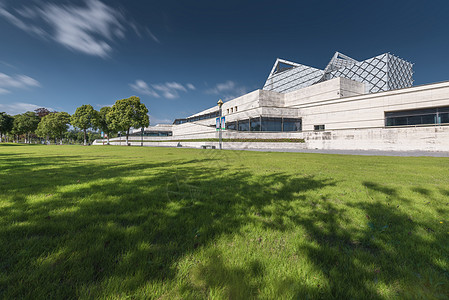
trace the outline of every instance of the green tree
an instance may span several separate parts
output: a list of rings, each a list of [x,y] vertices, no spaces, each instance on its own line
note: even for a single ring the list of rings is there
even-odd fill
[[[18,134],[25,134],[25,142],[30,142],[30,135],[35,132],[40,121],[40,119],[35,112],[28,111],[28,112],[15,116],[14,121],[14,131]]]
[[[11,132],[13,135],[13,140],[15,140],[15,142],[19,143],[20,136],[24,134],[25,133],[24,129],[21,125],[20,119],[19,117],[20,115],[18,114],[13,116],[14,120],[13,121],[13,127],[11,131]]]
[[[140,102],[140,98],[132,95],[132,97],[116,101],[107,115],[108,121],[116,131],[126,131],[126,143],[128,146],[129,132],[131,127],[138,128],[143,127],[147,127],[149,124],[148,110],[144,104]]]
[[[109,146],[109,142],[110,134],[116,133],[110,122],[110,119],[107,118],[108,113],[110,112],[112,108],[107,106],[100,108],[100,110],[98,116],[97,123],[97,127],[106,134],[107,138],[107,143]]]
[[[61,145],[65,132],[67,132],[70,122],[70,115],[65,112],[57,112],[53,113],[47,115],[42,118],[40,122],[36,131],[36,134],[41,137],[48,139],[49,137],[54,138],[60,138]]]
[[[98,112],[94,110],[92,106],[90,105],[81,105],[83,106],[77,108],[76,112],[72,115],[71,119],[71,123],[73,126],[83,130],[84,134],[84,145],[88,144],[87,143],[86,141],[87,129],[91,128],[96,127],[98,116]]]
[[[4,112],[0,112],[0,144],[2,141],[2,137],[11,131],[13,127],[14,118],[6,113]]]

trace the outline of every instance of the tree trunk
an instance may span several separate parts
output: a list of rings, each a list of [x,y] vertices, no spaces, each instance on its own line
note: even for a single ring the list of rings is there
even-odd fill
[[[88,145],[87,144],[86,139],[86,129],[84,129],[84,146]]]
[[[129,134],[129,130],[130,130],[128,127],[126,134],[126,146],[128,146]]]
[[[107,145],[110,145],[109,138],[109,131],[107,134]]]

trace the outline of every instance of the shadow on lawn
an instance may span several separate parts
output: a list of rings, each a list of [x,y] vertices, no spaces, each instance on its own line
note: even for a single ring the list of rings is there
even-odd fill
[[[261,222],[263,227],[281,232],[291,230],[291,223],[302,227],[306,233],[303,237],[306,241],[317,243],[319,247],[304,243],[298,244],[298,255],[305,255],[322,272],[329,282],[327,286],[309,286],[295,278],[280,278],[276,285],[279,296],[288,292],[298,297],[319,297],[352,298],[362,295],[380,298],[375,289],[376,283],[386,280],[399,281],[405,278],[413,278],[418,282],[423,270],[432,271],[436,277],[446,272],[421,250],[440,246],[437,241],[444,238],[440,233],[429,232],[435,238],[424,240],[413,233],[419,228],[427,225],[408,220],[406,214],[377,202],[360,202],[354,206],[368,216],[373,225],[349,232],[341,226],[347,221],[344,205],[336,205],[324,195],[318,203],[312,202],[302,194],[308,191],[317,191],[337,184],[332,180],[318,179],[312,176],[296,177],[280,173],[257,177],[243,168],[232,173],[223,164],[216,168],[212,158],[151,163],[145,162],[121,166],[94,165],[90,167],[73,163],[85,158],[76,156],[62,157],[25,158],[8,158],[8,162],[18,167],[9,169],[8,177],[0,179],[1,193],[9,197],[11,204],[0,208],[0,298],[47,298],[49,294],[54,298],[100,297],[133,295],[154,282],[167,282],[177,275],[176,263],[182,258],[212,244],[222,234],[236,234],[249,222]],[[255,298],[262,287],[264,274],[266,270],[258,260],[249,261],[246,268],[229,268],[217,250],[210,254],[210,261],[202,263],[195,271],[200,285],[183,285],[179,291],[207,297],[208,288],[223,287],[229,298]],[[390,195],[397,201],[403,201],[395,190],[369,182],[364,185],[370,190]],[[311,215],[294,215],[293,202],[314,207]],[[30,195],[45,194],[45,198],[35,202],[28,201]],[[397,235],[400,231],[405,236],[396,241],[389,239],[392,230]],[[276,208],[268,212],[263,208],[274,204]],[[250,218],[256,214],[261,218]],[[6,160],[0,157],[0,164]]]

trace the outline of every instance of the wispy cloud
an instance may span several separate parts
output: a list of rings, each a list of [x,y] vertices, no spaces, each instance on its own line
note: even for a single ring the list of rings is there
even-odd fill
[[[140,31],[145,31],[147,35],[159,43],[159,40],[146,28],[140,30],[138,25],[128,17],[124,15],[123,11],[111,7],[98,0],[86,0],[84,6],[55,4],[42,4],[37,7],[24,7],[14,10],[8,9],[0,3],[0,16],[4,18],[19,28],[29,33],[45,39],[53,40],[70,49],[79,52],[104,58],[109,56],[113,49],[111,45],[117,40],[125,38],[127,30],[131,29],[135,31],[137,35],[141,36]]]
[[[237,85],[234,81],[228,80],[228,81],[221,83],[216,84],[214,87],[205,91],[206,94],[217,95],[223,98],[223,100],[229,100],[240,96],[246,93],[247,93],[247,89],[245,86],[241,86]]]
[[[0,94],[3,94],[10,93],[10,89],[22,89],[30,87],[36,87],[40,86],[40,83],[36,80],[28,76],[24,75],[16,75],[13,77],[3,73],[0,73]]]
[[[159,124],[172,124],[173,122],[173,120],[166,118],[161,118],[151,115],[149,116],[150,120],[151,126]]]
[[[146,95],[158,98],[159,96],[160,98],[159,94],[149,87],[147,83],[142,80],[136,80],[136,82],[132,84],[130,84],[130,87],[136,92],[140,94]]]
[[[135,80],[137,81],[129,86],[136,92],[141,94],[150,96],[158,98],[162,96],[167,99],[172,99],[179,98],[181,92],[188,92],[188,90],[195,90],[195,86],[190,83],[185,85],[185,86],[179,83],[175,82],[170,82],[155,84],[148,85],[145,81],[141,80]]]
[[[12,103],[4,104],[0,103],[0,111],[5,112],[11,115],[14,115],[26,112],[27,111],[34,111],[35,109],[43,107],[44,106],[39,106],[34,104],[18,102],[14,103]],[[54,110],[51,108],[46,108],[52,111]]]

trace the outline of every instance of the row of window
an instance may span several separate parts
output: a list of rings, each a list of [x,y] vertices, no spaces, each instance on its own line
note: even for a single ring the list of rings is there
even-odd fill
[[[215,118],[219,116],[219,111],[215,111],[213,112],[197,116],[181,119],[174,119],[176,120],[172,123],[177,125],[189,122],[193,122],[201,120]]]
[[[392,112],[385,112],[385,126],[396,126],[415,125],[436,124],[440,124],[449,123],[449,107],[438,107],[440,108],[419,109],[415,110],[411,110]]]
[[[272,131],[276,132],[289,131],[302,131],[302,120],[294,118],[281,118],[259,117],[244,120],[240,120],[231,122],[226,122],[226,129],[230,130],[243,131]]]
[[[143,136],[148,136],[152,137],[161,136],[172,136],[172,131],[144,131]],[[135,132],[131,134],[129,135],[131,136],[140,136],[142,135],[141,132]]]
[[[238,111],[237,106],[233,107],[227,109],[227,114],[233,113]]]

